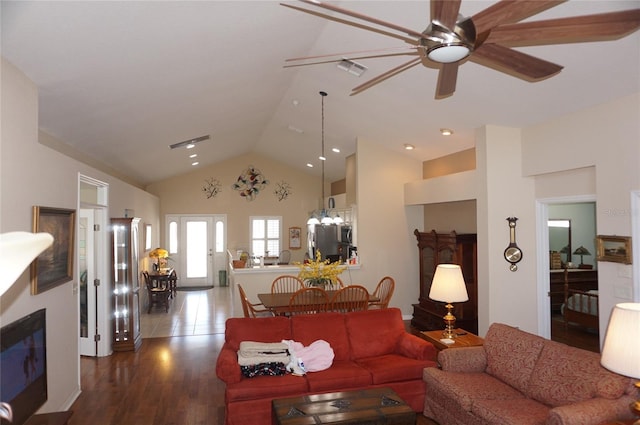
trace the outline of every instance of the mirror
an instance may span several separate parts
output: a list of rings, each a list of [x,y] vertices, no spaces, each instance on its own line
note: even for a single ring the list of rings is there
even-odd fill
[[[565,264],[571,262],[572,249],[571,246],[571,219],[548,219],[549,239],[549,252],[559,252],[562,260]]]

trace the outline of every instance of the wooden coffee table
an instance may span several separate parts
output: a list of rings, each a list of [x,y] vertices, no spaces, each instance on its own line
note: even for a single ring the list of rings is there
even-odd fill
[[[383,424],[414,425],[416,421],[416,414],[391,388],[377,388],[373,389],[348,391],[272,400],[272,409],[275,424],[282,425],[342,424],[361,424],[372,425]]]

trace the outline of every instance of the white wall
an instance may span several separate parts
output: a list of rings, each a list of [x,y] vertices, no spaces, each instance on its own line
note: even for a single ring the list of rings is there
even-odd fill
[[[640,221],[640,213],[631,209],[631,191],[640,189],[640,93],[635,94],[546,122],[523,130],[523,174],[531,176],[595,166],[596,224],[598,234],[610,235],[631,236],[633,220]],[[598,262],[600,305],[600,334],[603,339],[611,310],[615,303],[633,300],[633,266],[606,262]],[[556,180],[563,187],[572,188],[569,178],[563,182]],[[578,191],[569,195],[580,195]]]
[[[390,305],[401,309],[405,318],[410,318],[413,312],[412,305],[418,302],[419,292],[419,270],[417,245],[413,231],[423,227],[424,213],[422,206],[405,206],[404,193],[404,183],[422,178],[422,163],[404,155],[393,152],[378,144],[358,138],[357,144],[356,169],[358,240],[358,252],[362,266],[361,270],[352,272],[358,277],[353,283],[362,283],[371,290],[382,277],[388,275],[395,279],[396,289]]]
[[[1,74],[2,90],[0,148],[0,232],[32,230],[32,206],[37,205],[63,208],[76,209],[78,200],[78,172],[110,184],[111,216],[121,216],[125,208],[131,208],[142,214],[145,220],[157,223],[159,205],[156,197],[89,167],[38,143],[38,95],[36,86],[19,70],[3,59]],[[78,338],[78,296],[76,275],[72,281],[35,296],[30,295],[28,270],[17,281],[15,285],[0,298],[0,324],[7,324],[40,308],[47,308],[47,327],[48,401],[40,411],[45,412],[68,409],[80,390]]]

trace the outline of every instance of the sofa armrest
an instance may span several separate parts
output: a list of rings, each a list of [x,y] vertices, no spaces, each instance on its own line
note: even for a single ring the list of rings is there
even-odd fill
[[[398,353],[406,357],[422,360],[427,360],[436,361],[437,354],[437,350],[430,342],[409,333],[405,333],[400,339],[398,343]]]
[[[238,360],[237,352],[224,345],[219,354],[216,364],[216,373],[219,379],[228,384],[240,382],[242,378],[242,376]]]
[[[487,366],[487,361],[484,348],[480,346],[473,347],[466,347],[451,349],[445,349],[438,354],[438,361],[443,371],[460,372],[484,372]]]
[[[597,425],[617,420],[624,420],[634,418],[628,405],[634,401],[631,396],[626,395],[614,400],[601,398],[595,398],[567,405],[556,407],[550,410],[546,425]]]

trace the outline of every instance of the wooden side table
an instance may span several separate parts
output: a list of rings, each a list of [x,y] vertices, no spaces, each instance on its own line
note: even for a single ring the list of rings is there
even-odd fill
[[[483,338],[459,328],[455,330],[457,336],[454,340],[454,344],[446,344],[441,342],[443,330],[425,331],[420,332],[422,338],[433,344],[439,351],[450,348],[454,348],[478,346],[482,346],[484,342]]]

